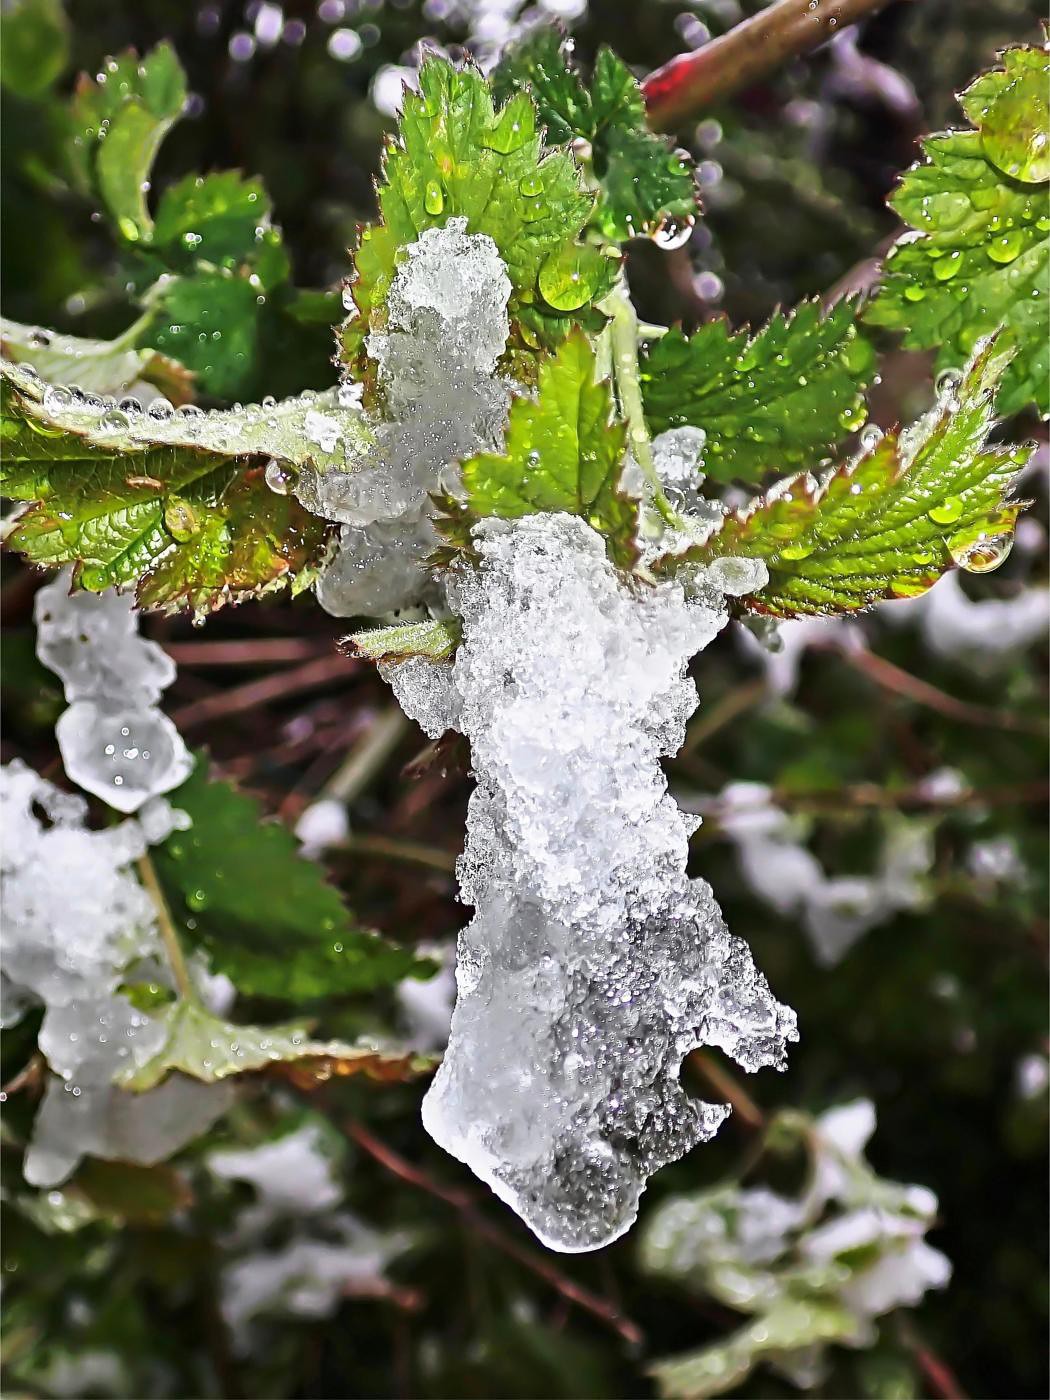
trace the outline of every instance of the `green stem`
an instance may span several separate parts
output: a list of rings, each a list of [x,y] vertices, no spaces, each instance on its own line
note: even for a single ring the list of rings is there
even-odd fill
[[[149,307],[123,332],[111,342],[111,349],[137,348],[136,343],[141,333],[145,331],[156,317],[157,311],[155,307]]]
[[[665,497],[655,468],[648,429],[645,421],[638,363],[639,322],[622,275],[615,287],[598,306],[610,319],[608,327],[617,397],[626,424],[630,448],[650,487],[653,504],[666,521],[675,526],[678,522],[678,516]]]
[[[158,925],[168,962],[171,969],[177,991],[181,999],[196,1004],[199,1000],[168,904],[158,879],[152,859],[147,851],[136,862],[141,880],[155,907]]]

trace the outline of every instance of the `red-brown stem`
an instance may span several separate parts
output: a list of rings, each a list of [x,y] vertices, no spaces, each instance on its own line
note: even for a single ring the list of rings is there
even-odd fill
[[[748,87],[790,59],[812,51],[849,26],[881,9],[889,0],[790,0],[779,0],[693,52],[677,56],[643,80],[643,92],[647,103],[649,125],[655,130],[671,131],[742,89]]]
[[[565,1299],[587,1311],[613,1329],[629,1344],[636,1346],[643,1342],[643,1335],[635,1323],[623,1315],[612,1301],[591,1292],[564,1274],[546,1259],[521,1245],[483,1217],[476,1209],[469,1193],[439,1183],[408,1161],[359,1122],[351,1120],[344,1124],[347,1134],[365,1151],[394,1175],[437,1198],[456,1209],[473,1232],[541,1278]]]

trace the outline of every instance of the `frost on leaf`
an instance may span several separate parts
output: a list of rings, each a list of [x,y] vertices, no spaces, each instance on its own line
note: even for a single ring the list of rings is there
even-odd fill
[[[448,587],[450,608],[462,618],[463,638],[452,666],[420,659],[383,667],[405,709],[435,735],[451,725],[469,737],[478,786],[470,801],[466,844],[458,869],[462,896],[477,912],[459,938],[457,1003],[447,1056],[424,1102],[424,1122],[433,1137],[492,1186],[552,1249],[581,1252],[607,1244],[630,1228],[648,1175],[714,1133],[729,1109],[688,1099],[677,1083],[682,1057],[698,1044],[718,1045],[749,1070],[784,1063],[786,1043],[796,1037],[794,1014],[773,1000],[745,945],[728,934],[709,886],[685,875],[691,823],[669,797],[658,759],[677,750],[697,698],[685,664],[719,632],[728,617],[723,596],[700,585],[689,599],[680,584],[632,585],[607,560],[604,540],[581,519],[538,513],[513,522],[485,521],[473,533],[481,567],[453,570]]]
[[[132,1097],[112,1083],[119,1072],[147,1061],[163,1042],[163,1026],[135,1007],[117,988],[137,974],[164,982],[163,961],[152,902],[129,868],[147,850],[147,839],[161,840],[178,821],[169,808],[153,809],[145,822],[129,820],[101,832],[86,829],[83,800],[63,794],[17,760],[0,771],[0,806],[4,835],[2,866],[5,977],[22,1005],[45,1005],[38,1043],[56,1076],[49,1080],[24,1164],[26,1179],[38,1186],[62,1182],[85,1154],[150,1164],[164,1159],[213,1123],[232,1103],[232,1092],[223,1086],[197,1084],[177,1075],[155,1092]]]
[[[157,707],[161,693],[175,679],[175,666],[157,644],[140,637],[132,599],[108,589],[104,594],[70,593],[71,579],[66,571],[36,594],[37,653],[41,661],[62,678],[69,707],[56,723],[56,735],[67,775],[78,785],[124,813],[136,812],[148,799],[176,788],[189,774],[193,761],[173,722]]]

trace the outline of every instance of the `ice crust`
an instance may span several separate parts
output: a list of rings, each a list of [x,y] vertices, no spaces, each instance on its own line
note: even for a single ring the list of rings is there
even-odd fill
[[[145,808],[142,822],[132,819],[101,832],[86,828],[84,800],[64,794],[17,760],[0,770],[0,821],[4,837],[0,866],[4,920],[5,1015],[10,1025],[33,1004],[46,1007],[37,1040],[53,1071],[37,1116],[23,1168],[28,1182],[47,1187],[65,1180],[84,1154],[150,1164],[164,1159],[211,1124],[229,1106],[233,1093],[224,1085],[205,1085],[177,1076],[144,1095],[115,1088],[114,1076],[147,1060],[165,1040],[164,1023],[137,1011],[116,988],[133,965],[149,980],[164,980],[153,904],[129,867],[131,863],[182,823],[165,801]]]
[[[576,516],[535,514],[517,521],[484,521],[474,532],[481,567],[456,571],[448,586],[449,606],[463,621],[463,640],[452,666],[416,661],[386,671],[404,708],[434,736],[453,726],[469,737],[477,786],[469,805],[466,845],[458,867],[462,898],[475,906],[475,917],[460,935],[457,966],[458,997],[447,1055],[423,1104],[424,1124],[440,1145],[472,1167],[552,1249],[574,1253],[607,1245],[631,1227],[648,1175],[713,1135],[730,1110],[689,1099],[677,1083],[682,1057],[699,1044],[720,1046],[748,1070],[784,1063],[787,1042],[796,1038],[794,1013],[774,1001],[745,944],[728,934],[708,884],[686,877],[689,836],[696,826],[669,797],[659,759],[678,750],[698,695],[684,668],[727,622],[724,596],[699,584],[631,585],[609,564],[601,537]]]
[[[388,419],[377,426],[375,447],[349,470],[303,471],[295,490],[307,508],[344,525],[336,549],[316,592],[323,607],[335,616],[381,615],[419,601],[429,581],[422,563],[437,541],[430,524],[430,492],[455,482],[456,463],[467,455],[501,445],[512,385],[494,373],[510,332],[507,311],[511,285],[495,244],[487,235],[466,233],[467,219],[453,217],[441,228],[428,229],[406,251],[388,294],[386,327],[372,330],[365,344],[376,365]]]
[[[179,785],[191,771],[193,760],[175,726],[157,707],[162,692],[175,679],[175,665],[157,644],[140,637],[132,597],[109,590],[99,595],[82,591],[70,594],[71,578],[67,569],[36,594],[37,657],[62,679],[69,707],[56,723],[56,735],[66,772],[76,784],[125,814],[135,812],[148,800]]]

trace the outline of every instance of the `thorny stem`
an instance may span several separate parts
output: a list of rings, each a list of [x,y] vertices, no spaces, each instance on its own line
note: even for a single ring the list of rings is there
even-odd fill
[[[678,518],[663,492],[654,464],[651,443],[644,413],[638,364],[639,321],[622,275],[615,286],[598,306],[609,318],[608,333],[617,398],[626,425],[630,449],[651,488],[653,504],[668,523],[676,526]]]
[[[675,57],[644,80],[642,86],[647,105],[649,125],[655,130],[673,130],[775,70],[791,59],[812,51],[849,26],[881,9],[889,0],[778,0],[774,3],[693,52]]]
[[[180,998],[195,1004],[198,998],[168,904],[161,887],[150,855],[147,851],[135,862],[143,885],[153,902],[165,952]]]

